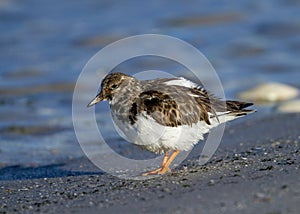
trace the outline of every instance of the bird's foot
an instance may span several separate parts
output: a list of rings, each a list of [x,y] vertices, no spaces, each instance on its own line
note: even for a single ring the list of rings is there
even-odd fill
[[[159,167],[158,169],[151,171],[143,173],[142,172],[142,176],[157,175],[161,175],[166,173],[167,172],[171,172],[171,170],[169,168],[165,167]]]

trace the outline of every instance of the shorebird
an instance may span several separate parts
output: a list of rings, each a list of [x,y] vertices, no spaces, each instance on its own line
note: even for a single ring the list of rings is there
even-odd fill
[[[87,106],[89,107],[105,100],[109,101],[111,113],[114,122],[119,130],[120,135],[128,141],[145,149],[158,154],[164,154],[161,166],[157,169],[141,174],[145,176],[157,174],[164,174],[169,171],[170,165],[178,154],[182,151],[187,151],[192,149],[198,142],[204,138],[203,135],[209,132],[210,129],[220,124],[246,115],[254,111],[245,109],[254,104],[246,102],[228,100],[224,101],[215,97],[201,86],[193,82],[182,77],[170,78],[162,78],[140,81],[132,76],[122,73],[109,73],[102,81],[99,92],[96,96]]]

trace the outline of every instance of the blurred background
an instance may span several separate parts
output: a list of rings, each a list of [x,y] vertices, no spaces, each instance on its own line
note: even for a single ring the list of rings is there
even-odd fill
[[[223,84],[227,99],[240,98],[247,99],[247,95],[239,94],[259,85],[275,82],[288,85],[282,88],[271,88],[271,93],[275,93],[270,95],[269,88],[252,92],[252,96],[262,92],[255,108],[260,109],[256,117],[282,112],[280,106],[290,102],[285,100],[294,99],[292,109],[299,110],[297,91],[300,87],[300,0],[255,0],[233,1],[217,0],[187,1],[179,0],[161,1],[155,0],[146,2],[135,0],[128,1],[102,0],[25,0],[0,0],[0,7],[0,168],[17,165],[24,166],[39,166],[63,162],[84,156],[74,134],[72,119],[72,97],[75,82],[82,69],[89,59],[102,48],[112,42],[125,37],[138,34],[151,33],[164,34],[176,37],[192,44],[204,54],[215,68]],[[160,69],[176,75],[180,73],[176,66],[151,59],[143,61],[134,61],[124,66],[128,69],[141,70],[146,69]],[[117,144],[122,141],[113,132],[111,137]],[[277,92],[281,96],[269,102],[268,96],[276,97]]]

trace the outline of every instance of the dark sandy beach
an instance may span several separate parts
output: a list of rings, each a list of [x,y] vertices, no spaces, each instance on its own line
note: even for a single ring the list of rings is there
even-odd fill
[[[98,170],[86,159],[80,159],[60,165],[51,165],[43,167],[31,168],[10,167],[2,169],[0,174],[1,202],[0,213],[19,213],[23,212],[34,213],[40,212],[45,213],[164,213],[279,213],[297,213],[300,209],[299,143],[300,139],[300,114],[278,114],[277,115],[254,119],[228,125],[220,147],[211,160],[204,166],[197,165],[197,151],[193,151],[185,161],[170,174],[163,176],[143,181],[123,180],[113,177]]]

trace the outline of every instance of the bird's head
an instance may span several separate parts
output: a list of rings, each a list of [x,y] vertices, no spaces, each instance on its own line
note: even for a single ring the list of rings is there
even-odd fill
[[[124,81],[131,79],[132,77],[128,75],[121,73],[110,73],[112,74],[108,74],[103,80],[100,87],[100,91],[96,96],[87,106],[88,107],[90,107],[102,101],[107,100],[111,101],[113,98],[114,94],[120,90],[120,85],[124,83]]]

